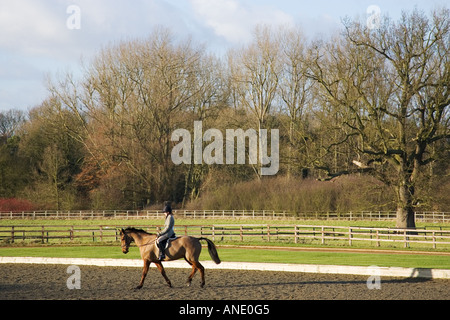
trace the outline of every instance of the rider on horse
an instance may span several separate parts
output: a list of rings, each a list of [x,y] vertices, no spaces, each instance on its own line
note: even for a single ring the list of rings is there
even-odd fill
[[[170,202],[166,202],[163,211],[165,215],[165,220],[164,229],[158,234],[158,238],[156,242],[157,245],[159,249],[159,260],[161,261],[165,259],[165,247],[168,240],[169,239],[175,236],[174,227],[175,220],[174,219]]]

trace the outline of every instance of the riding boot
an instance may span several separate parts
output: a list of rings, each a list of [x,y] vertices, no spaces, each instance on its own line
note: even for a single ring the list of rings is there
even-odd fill
[[[157,258],[161,261],[163,261],[165,258],[165,247],[164,249],[165,244],[163,243],[158,243],[159,253],[159,258]]]

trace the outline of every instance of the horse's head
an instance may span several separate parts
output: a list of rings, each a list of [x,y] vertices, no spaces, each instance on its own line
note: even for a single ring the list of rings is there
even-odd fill
[[[123,228],[120,230],[121,242],[122,251],[125,255],[126,254],[128,253],[130,244],[133,240],[133,238],[127,234],[125,230]]]

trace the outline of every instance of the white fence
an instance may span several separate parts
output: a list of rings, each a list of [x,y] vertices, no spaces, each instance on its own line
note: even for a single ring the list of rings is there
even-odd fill
[[[205,236],[209,237],[214,241],[261,243],[262,242],[282,242],[312,244],[333,244],[343,246],[352,246],[358,243],[368,246],[375,245],[380,248],[384,243],[396,244],[405,247],[421,245],[427,247],[446,249],[450,248],[450,230],[444,230],[440,227],[436,227],[414,230],[414,231],[402,229],[335,226],[307,225],[254,225],[250,224],[236,225],[221,225],[178,225],[175,230],[178,235]],[[44,225],[40,226],[32,225],[17,225],[13,226],[0,226],[0,242],[9,243],[25,242],[58,244],[67,243],[107,243],[116,242],[120,239],[118,230],[122,226],[110,225],[95,226],[91,225],[74,225],[70,226]],[[136,226],[143,228],[152,233],[160,231],[159,226]]]
[[[256,210],[175,210],[174,213],[181,218],[206,219],[277,219],[310,220],[347,220],[351,221],[362,220],[382,221],[389,220],[394,220],[396,217],[396,212],[390,211],[370,211],[339,213],[335,212],[309,212],[295,213],[283,211],[282,212],[265,210],[260,211]],[[163,218],[163,212],[155,210],[146,210],[138,211],[130,210],[126,211],[114,210],[105,210],[101,211],[44,211],[22,212],[0,212],[0,219],[104,219],[123,219],[127,220],[136,219],[156,219]],[[416,221],[421,222],[439,222],[446,223],[450,222],[450,212],[416,212]]]

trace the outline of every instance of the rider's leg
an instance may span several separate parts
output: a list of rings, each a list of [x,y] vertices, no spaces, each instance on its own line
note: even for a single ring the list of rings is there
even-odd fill
[[[161,261],[165,259],[165,248],[166,241],[164,240],[168,240],[164,237],[166,236],[162,236],[156,242],[159,249],[159,258],[157,258]]]

